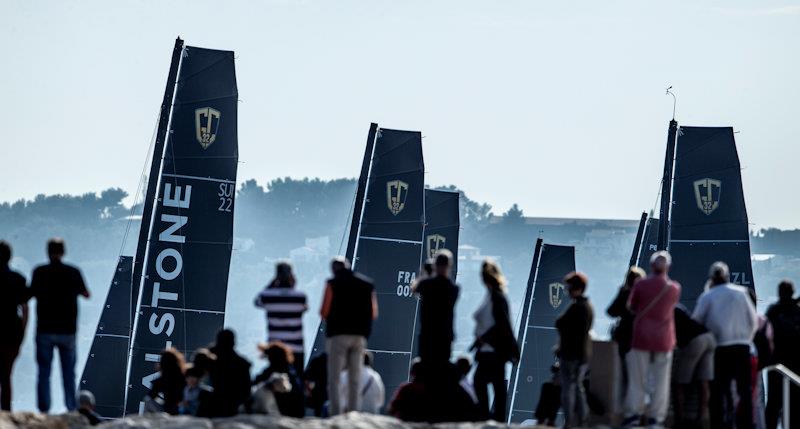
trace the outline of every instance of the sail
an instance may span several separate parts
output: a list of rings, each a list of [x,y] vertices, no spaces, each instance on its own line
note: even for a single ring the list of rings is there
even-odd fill
[[[126,413],[137,412],[142,398],[147,392],[157,373],[155,365],[163,348],[172,347],[189,354],[197,348],[208,345],[223,326],[229,267],[232,247],[234,198],[238,157],[237,138],[237,93],[233,52],[186,47],[183,51],[160,178],[157,187],[156,204],[149,235],[130,361]]]
[[[650,217],[652,218],[647,219],[645,228],[639,252],[637,265],[646,271],[649,270],[649,259],[656,250],[657,252],[659,224],[659,219]]]
[[[551,379],[550,367],[555,363],[554,349],[558,342],[558,334],[555,328],[555,320],[566,308],[570,302],[564,286],[561,282],[565,275],[575,270],[575,248],[570,246],[542,244],[541,252],[535,274],[533,295],[522,344],[520,362],[511,383],[511,394],[509,423],[518,423],[534,418],[534,410],[538,403],[541,385]],[[532,261],[535,266],[538,261]]]
[[[743,192],[739,161],[732,127],[691,127],[681,126],[678,132],[670,225],[669,248],[673,258],[671,277],[682,285],[681,301],[691,309],[703,289],[710,265],[716,261],[724,261],[729,265],[731,272],[731,282],[754,288],[750,252],[748,221]]]
[[[80,389],[91,391],[96,396],[96,412],[105,418],[117,418],[123,416],[128,348],[131,324],[129,311],[132,300],[132,266],[133,258],[129,256],[120,256],[105,302],[80,382]]]
[[[374,322],[367,348],[374,353],[374,367],[381,374],[387,392],[393,392],[399,385],[407,380],[411,357],[416,301],[411,292],[411,284],[415,280],[423,249],[424,191],[424,170],[420,132],[391,130],[382,128],[377,132],[353,266],[356,271],[374,280],[379,308],[379,318]]]

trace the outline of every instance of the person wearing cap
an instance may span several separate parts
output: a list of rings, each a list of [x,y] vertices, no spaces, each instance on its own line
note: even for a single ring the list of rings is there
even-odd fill
[[[648,277],[633,284],[627,306],[634,316],[631,349],[626,356],[628,376],[628,388],[625,396],[623,428],[637,426],[641,420],[647,394],[651,397],[644,414],[648,426],[655,427],[663,426],[669,406],[670,377],[672,364],[672,353],[676,343],[674,320],[674,308],[680,298],[681,286],[667,276],[671,265],[671,255],[665,251],[657,251],[650,258],[651,271]]]
[[[714,335],[717,345],[714,356],[714,379],[712,383],[709,404],[711,427],[722,427],[725,421],[735,421],[738,429],[753,428],[753,407],[750,351],[753,338],[758,328],[758,317],[754,306],[745,288],[730,283],[730,270],[724,262],[715,262],[710,268],[707,289],[700,295],[691,318],[704,325]],[[730,399],[730,386],[734,380],[739,398],[738,406],[732,403],[726,406],[725,402]]]
[[[589,413],[584,386],[584,380],[588,370],[588,362],[591,355],[592,347],[590,332],[593,322],[594,315],[592,306],[584,294],[589,280],[585,274],[577,272],[571,272],[563,280],[572,302],[560,316],[555,320],[555,326],[559,334],[558,356],[560,360],[561,388],[561,404],[564,411],[564,428],[581,427],[586,425]]]

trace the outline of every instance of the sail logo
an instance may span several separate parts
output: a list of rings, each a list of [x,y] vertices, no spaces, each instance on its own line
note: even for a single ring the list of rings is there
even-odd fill
[[[697,206],[704,214],[709,215],[717,209],[719,205],[721,193],[721,181],[716,179],[706,178],[695,181],[693,184]]]
[[[396,216],[404,209],[409,187],[408,183],[398,180],[394,180],[387,182],[387,201],[388,207],[391,213]]]
[[[207,149],[207,147],[214,143],[219,127],[221,117],[221,113],[217,110],[209,107],[195,109],[195,116],[196,138],[203,149]]]
[[[564,290],[565,288],[563,284],[559,283],[551,283],[549,286],[549,302],[551,306],[555,309],[559,307],[563,300]]]
[[[439,250],[445,248],[446,241],[446,237],[438,234],[434,234],[426,236],[427,254],[428,258],[433,258]]]

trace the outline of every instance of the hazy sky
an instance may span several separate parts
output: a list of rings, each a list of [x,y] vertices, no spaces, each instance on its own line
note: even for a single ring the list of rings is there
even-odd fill
[[[357,176],[370,121],[389,128],[422,130],[428,184],[456,184],[472,198],[490,203],[500,213],[517,201],[528,216],[635,218],[655,203],[672,103],[663,90],[672,84],[678,96],[678,121],[686,125],[735,126],[747,203],[753,226],[800,227],[798,214],[800,100],[800,6],[784,1],[655,2],[431,1],[95,1],[4,1],[0,32],[0,107],[3,165],[0,169],[0,200],[13,200],[41,193],[77,193],[117,186],[134,191],[154,128],[175,36],[181,35],[189,45],[236,50],[239,93],[240,178],[264,181],[280,176],[336,178]]]

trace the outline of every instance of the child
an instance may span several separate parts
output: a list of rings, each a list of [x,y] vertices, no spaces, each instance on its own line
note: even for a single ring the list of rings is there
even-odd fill
[[[186,386],[183,391],[183,397],[179,408],[180,414],[186,415],[203,416],[208,415],[207,409],[209,402],[209,397],[212,391],[210,387],[200,382],[204,375],[204,371],[197,367],[191,367],[186,370]]]

